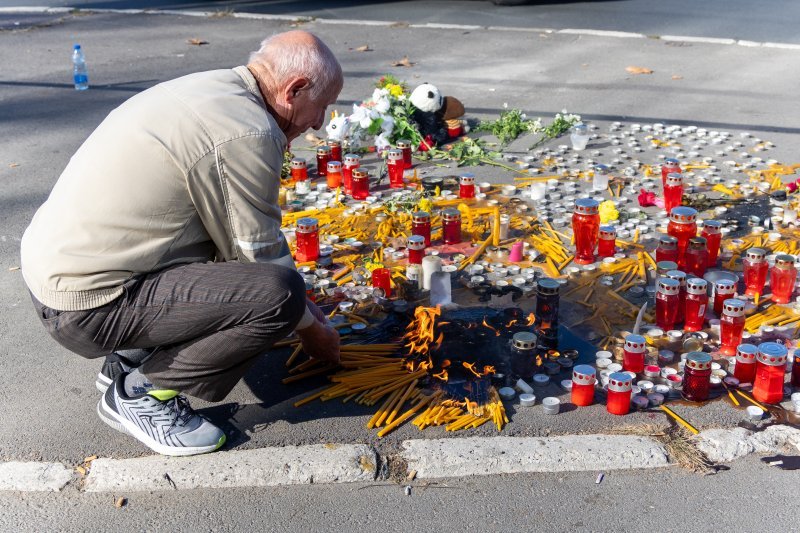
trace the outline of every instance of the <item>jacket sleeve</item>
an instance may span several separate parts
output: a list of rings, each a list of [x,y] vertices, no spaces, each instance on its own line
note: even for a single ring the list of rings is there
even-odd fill
[[[283,144],[268,135],[249,135],[230,140],[220,144],[200,161],[188,174],[187,181],[190,194],[204,226],[217,247],[220,258],[228,261],[251,262],[273,262],[292,268],[296,267],[281,229],[281,213],[278,203],[281,165],[283,160]],[[303,329],[311,325],[315,318],[307,308],[305,314],[296,329]]]

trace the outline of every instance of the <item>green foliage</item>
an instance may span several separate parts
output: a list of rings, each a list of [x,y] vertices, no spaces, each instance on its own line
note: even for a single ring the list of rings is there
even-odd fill
[[[500,115],[499,119],[492,121],[481,121],[476,128],[476,131],[482,131],[489,132],[496,136],[500,142],[503,147],[513,141],[524,133],[531,133],[536,132],[541,125],[539,121],[534,121],[527,119],[524,113],[517,109],[503,110]]]

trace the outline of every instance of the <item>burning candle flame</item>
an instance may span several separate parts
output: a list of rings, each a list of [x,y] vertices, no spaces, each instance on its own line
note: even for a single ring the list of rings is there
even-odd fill
[[[494,332],[496,336],[500,336],[501,335],[500,331],[499,331],[487,323],[485,316],[482,322],[482,325],[487,328]]]
[[[480,373],[476,371],[474,367],[474,363],[462,362],[462,366],[468,370],[477,377],[483,377],[483,374]]]
[[[433,373],[433,377],[439,379],[443,381],[448,381],[448,371],[443,369],[441,372],[434,374]]]
[[[532,311],[528,316],[527,319],[526,326],[533,326],[535,322],[535,315]]]

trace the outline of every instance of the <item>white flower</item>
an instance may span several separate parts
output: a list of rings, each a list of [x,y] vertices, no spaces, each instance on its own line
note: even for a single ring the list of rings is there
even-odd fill
[[[375,146],[378,151],[382,151],[387,149],[391,147],[391,143],[389,141],[387,137],[383,132],[375,137]]]
[[[378,115],[366,107],[353,104],[353,113],[350,117],[351,124],[358,124],[362,129],[367,129],[372,123],[373,118]]]
[[[381,126],[382,134],[388,137],[392,134],[394,128],[395,122],[393,118],[389,115],[386,115],[380,118],[382,118]]]
[[[373,109],[380,114],[384,114],[388,112],[390,108],[390,102],[388,97],[385,97],[375,100],[375,105]]]
[[[506,102],[505,101],[502,105],[504,109],[507,109],[508,107],[508,103]]]

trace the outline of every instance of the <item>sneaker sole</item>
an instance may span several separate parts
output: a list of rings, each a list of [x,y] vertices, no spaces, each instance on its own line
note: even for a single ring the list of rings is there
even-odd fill
[[[154,440],[137,426],[119,414],[108,408],[103,398],[101,398],[97,406],[98,415],[102,421],[118,431],[129,434],[152,450],[160,454],[170,456],[189,456],[207,453],[215,451],[224,445],[226,441],[226,436],[224,433],[215,444],[201,447],[182,447],[180,448],[167,446]]]
[[[97,390],[104,394],[113,381],[111,378],[109,378],[101,373],[98,373],[95,383]]]

